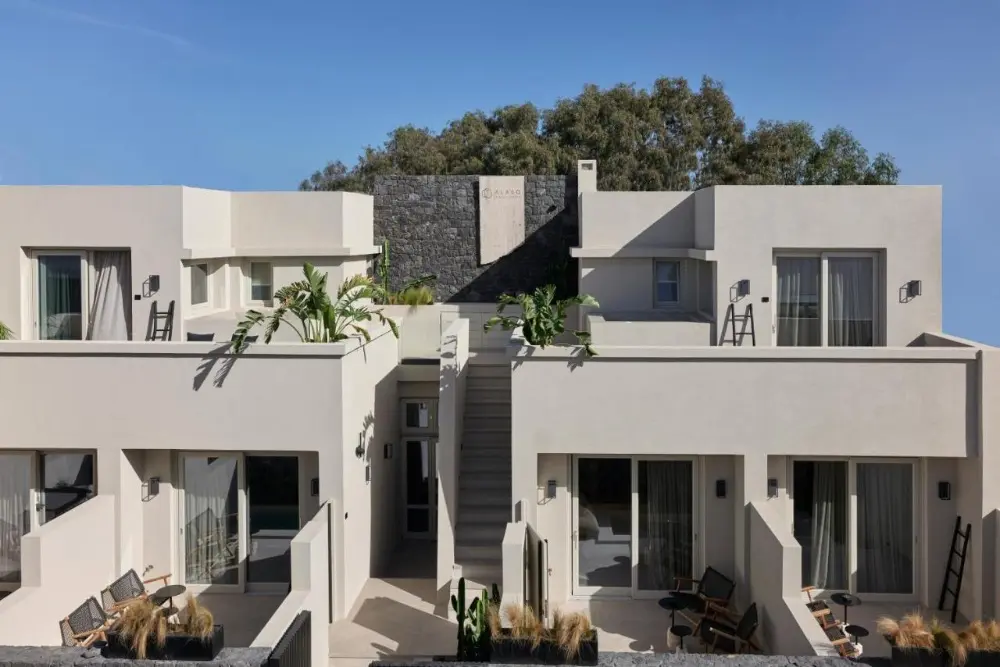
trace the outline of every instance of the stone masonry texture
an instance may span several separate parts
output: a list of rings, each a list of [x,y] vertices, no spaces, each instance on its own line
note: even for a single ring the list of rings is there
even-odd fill
[[[857,667],[857,662],[843,658],[781,656],[751,655],[717,655],[680,653],[676,654],[626,653],[601,652],[598,659],[598,667]],[[415,662],[386,660],[372,662],[370,667],[482,667],[483,663],[442,662]]]
[[[400,289],[405,282],[429,274],[437,275],[436,300],[443,302],[493,302],[503,293],[529,292],[539,285],[555,284],[561,295],[570,295],[575,288],[576,264],[569,258],[569,249],[578,245],[578,220],[575,176],[525,176],[525,240],[522,245],[492,264],[479,266],[478,176],[384,176],[376,179],[374,193],[374,223],[376,244],[388,239],[390,246],[390,280],[392,289]]]
[[[190,667],[194,665],[209,667],[259,667],[267,662],[271,649],[267,648],[224,648],[214,661],[174,661],[107,659],[103,658],[98,650],[72,647],[22,647],[0,646],[0,667]]]

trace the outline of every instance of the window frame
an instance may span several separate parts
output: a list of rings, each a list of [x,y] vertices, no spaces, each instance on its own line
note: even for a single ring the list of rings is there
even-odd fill
[[[652,275],[653,281],[653,306],[657,309],[678,309],[681,307],[682,299],[681,289],[682,285],[683,262],[676,259],[653,259]],[[658,286],[661,284],[669,284],[672,282],[676,285],[677,291],[676,300],[672,301],[659,301]],[[676,266],[676,280],[672,281],[660,281],[658,275],[658,267],[662,264],[672,264]]]
[[[819,305],[820,315],[820,347],[829,347],[829,259],[848,258],[854,259],[865,258],[872,260],[873,345],[870,347],[884,347],[883,324],[885,307],[884,292],[881,287],[882,283],[880,252],[869,250],[840,250],[836,251],[774,251],[772,257],[771,303],[771,316],[773,344],[777,348],[777,325],[779,309],[778,296],[778,258],[807,258],[818,259],[820,263]]]
[[[244,300],[247,305],[253,305],[267,307],[273,307],[275,287],[274,286],[274,263],[270,261],[258,260],[246,260],[243,270],[245,286],[243,291],[244,295]],[[269,276],[269,286],[271,294],[271,298],[267,300],[253,299],[253,279],[252,268],[254,264],[260,264],[267,265]]]
[[[207,260],[193,262],[187,266],[188,277],[187,284],[188,297],[188,301],[193,310],[210,310],[213,306],[213,290],[212,285],[213,263]],[[205,266],[205,301],[194,302],[194,283],[193,278],[195,274],[194,269],[201,266]]]
[[[81,336],[79,340],[86,341],[90,323],[90,312],[91,292],[94,282],[93,270],[90,251],[77,249],[36,249],[31,249],[31,314],[32,328],[34,340],[50,340],[41,338],[41,322],[39,310],[41,304],[40,291],[40,271],[39,258],[49,256],[74,256],[79,258],[81,266]]]

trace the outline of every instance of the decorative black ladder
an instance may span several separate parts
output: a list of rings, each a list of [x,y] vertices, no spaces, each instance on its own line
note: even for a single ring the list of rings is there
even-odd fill
[[[166,310],[162,311],[158,309],[156,301],[153,301],[150,308],[149,325],[147,331],[147,341],[172,341],[173,321],[174,317],[175,301],[171,300]]]
[[[742,315],[736,315],[735,303],[730,303],[727,309],[723,327],[722,339],[721,344],[729,344],[735,346],[742,346],[748,323],[750,328],[750,333],[752,346],[756,346],[756,342],[752,303],[748,303]],[[732,339],[726,338],[726,332],[728,331],[731,326]],[[741,324],[740,330],[737,334],[736,327],[737,322]]]
[[[952,596],[951,623],[955,623],[958,611],[958,603],[966,562],[968,546],[971,534],[971,523],[967,523],[964,533],[961,529],[961,517],[957,516],[944,579],[938,609],[942,611],[946,611],[945,605],[949,594]],[[949,584],[954,576],[954,589],[950,588]],[[955,569],[955,560],[958,556],[958,565]],[[961,540],[961,545],[959,548],[959,540]]]

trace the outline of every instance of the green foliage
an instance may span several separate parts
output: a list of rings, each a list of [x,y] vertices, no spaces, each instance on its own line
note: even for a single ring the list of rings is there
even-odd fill
[[[409,281],[398,291],[392,291],[390,284],[390,252],[388,239],[382,243],[382,250],[375,266],[375,279],[369,281],[373,301],[380,304],[413,306],[420,305],[430,305],[434,303],[434,291],[429,285],[438,279],[435,274],[428,274]]]
[[[409,125],[394,129],[381,147],[367,147],[352,168],[341,162],[331,163],[300,184],[301,190],[345,190],[372,193],[375,176],[396,174],[417,175],[471,174],[480,175],[571,174],[578,159],[598,159],[599,188],[606,190],[686,190],[721,184],[895,184],[900,172],[891,156],[881,153],[872,160],[860,142],[843,127],[830,128],[818,141],[809,122],[762,121],[749,133],[720,82],[704,76],[697,91],[684,78],[657,78],[649,90],[622,83],[605,89],[589,84],[574,98],[559,100],[552,108],[541,110],[530,103],[500,107],[488,115],[481,111],[468,112],[438,133]]]
[[[394,320],[383,315],[381,309],[371,307],[372,289],[363,276],[357,276],[344,282],[332,298],[327,289],[328,274],[321,274],[308,262],[303,265],[304,280],[297,281],[276,291],[274,296],[277,306],[268,314],[255,310],[248,310],[234,332],[232,347],[233,351],[242,351],[250,331],[259,325],[264,325],[264,342],[269,343],[280,326],[284,324],[292,328],[303,343],[326,343],[344,340],[353,332],[359,334],[367,341],[371,340],[369,333],[362,323],[376,320],[389,326],[394,336],[399,337],[398,328]]]
[[[0,340],[12,340],[14,337],[14,331],[2,322],[0,322]]]
[[[554,344],[557,337],[565,331],[565,321],[568,308],[573,305],[598,306],[598,302],[591,296],[584,294],[560,300],[555,300],[556,287],[550,284],[537,289],[531,294],[519,293],[515,296],[504,294],[498,299],[497,314],[488,319],[484,326],[484,331],[488,332],[495,326],[499,325],[506,330],[522,327],[523,334],[528,343],[544,348]],[[597,356],[592,347],[590,332],[574,330],[573,334],[584,348],[587,356]],[[521,309],[521,316],[511,316],[502,314],[508,305],[518,305]]]
[[[457,630],[457,660],[462,661],[485,661],[489,659],[491,634],[488,621],[490,605],[490,600],[485,590],[466,607],[466,585],[464,577],[459,580],[457,597],[454,593],[451,597],[451,605],[456,615],[458,625]],[[499,593],[495,583],[493,587],[495,596],[499,599]]]

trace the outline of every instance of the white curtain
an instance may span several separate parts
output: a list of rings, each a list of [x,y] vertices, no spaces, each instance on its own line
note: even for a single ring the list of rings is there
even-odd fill
[[[19,583],[21,578],[21,537],[30,530],[31,495],[31,454],[1,454],[0,459],[0,583]]]
[[[913,583],[913,504],[912,469],[910,464],[888,463],[859,463],[857,467],[858,537],[858,592],[863,593],[878,593],[901,594],[912,593]]]
[[[828,346],[874,346],[874,260],[869,257],[846,258],[840,257],[831,257],[828,261]]]
[[[692,467],[690,461],[639,461],[640,487],[640,515],[640,542],[642,550],[638,584],[640,589],[663,591],[673,589],[677,576],[692,577],[692,537],[693,533],[692,488]]]
[[[813,485],[810,550],[811,555],[809,584],[824,589],[834,589],[845,588],[845,536],[844,531],[846,516],[846,464],[837,462],[813,462]]]
[[[238,461],[236,457],[184,457],[185,554],[186,579],[189,583],[204,584],[238,584],[239,551],[238,546]]]
[[[779,346],[817,346],[821,344],[819,312],[820,258],[812,257],[799,258],[789,257],[777,259],[778,298],[777,337]]]
[[[99,251],[93,253],[93,266],[95,279],[87,340],[131,340],[131,301],[130,256],[128,251]]]

